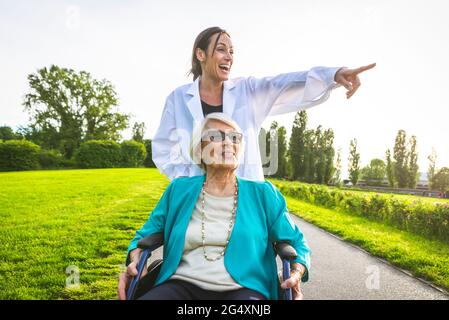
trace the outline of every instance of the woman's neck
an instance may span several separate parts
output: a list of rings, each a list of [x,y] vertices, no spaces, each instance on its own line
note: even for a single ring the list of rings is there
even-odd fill
[[[223,82],[212,79],[206,75],[201,77],[199,83],[199,91],[201,100],[202,100],[211,105],[222,105],[223,87]]]
[[[235,170],[218,170],[208,169],[205,180],[205,191],[212,195],[226,197],[234,195],[235,191],[235,185],[236,181]]]

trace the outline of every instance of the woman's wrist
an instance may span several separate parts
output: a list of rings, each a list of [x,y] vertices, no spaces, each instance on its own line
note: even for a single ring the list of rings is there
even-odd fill
[[[299,263],[295,263],[291,265],[290,270],[292,271],[296,271],[300,274],[300,278],[302,278],[306,272],[306,267],[303,265]]]

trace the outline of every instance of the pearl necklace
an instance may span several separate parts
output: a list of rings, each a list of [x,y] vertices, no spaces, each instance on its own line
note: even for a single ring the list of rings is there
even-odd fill
[[[205,259],[209,261],[215,261],[219,259],[224,256],[225,251],[229,242],[232,229],[233,225],[235,221],[236,209],[237,209],[238,187],[237,179],[236,177],[235,188],[234,199],[231,220],[230,218],[230,223],[228,229],[228,234],[226,243],[221,253],[221,254],[214,258],[209,258],[206,252],[205,243],[205,228],[204,223],[205,211],[204,207],[205,205],[205,188],[206,180],[203,184],[202,191],[202,216],[201,220],[202,224],[202,240],[203,254]]]

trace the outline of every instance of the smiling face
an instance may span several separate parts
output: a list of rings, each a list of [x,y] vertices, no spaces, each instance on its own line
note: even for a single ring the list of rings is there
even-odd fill
[[[219,81],[224,81],[228,80],[233,61],[233,53],[234,53],[231,39],[226,33],[217,33],[211,36],[206,52],[199,48],[196,49],[196,54],[197,58],[200,62],[203,76]]]
[[[235,136],[236,130],[231,126],[218,120],[212,119],[207,122],[207,124],[202,134],[203,140],[201,143],[202,149],[201,156],[202,160],[206,167],[206,170],[212,169],[233,170],[237,168],[239,163],[240,145],[239,141]],[[218,139],[213,137],[221,137],[221,133],[217,135],[218,131],[226,133],[224,141],[220,138]],[[235,138],[231,140],[230,136]]]

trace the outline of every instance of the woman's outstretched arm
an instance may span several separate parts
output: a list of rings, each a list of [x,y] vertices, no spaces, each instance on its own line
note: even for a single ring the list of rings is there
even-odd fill
[[[276,76],[259,78],[250,77],[245,80],[250,97],[250,105],[255,115],[256,124],[260,126],[266,117],[281,114],[300,111],[325,102],[329,97],[332,90],[343,85],[347,90],[347,97],[350,98],[359,88],[361,83],[358,74],[372,68],[376,65],[374,64],[355,69],[351,69],[344,67],[324,67],[320,66],[312,68],[308,71],[293,72],[280,74]]]

